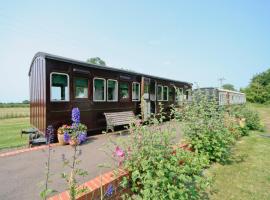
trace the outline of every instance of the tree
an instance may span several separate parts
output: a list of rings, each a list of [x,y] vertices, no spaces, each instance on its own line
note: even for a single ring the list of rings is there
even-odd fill
[[[236,88],[235,90],[234,85],[230,84],[225,84],[221,87],[224,89],[235,91],[236,91]]]
[[[106,66],[106,62],[100,58],[98,57],[95,57],[87,59],[86,63],[87,61],[88,63],[102,66]]]
[[[24,104],[29,104],[30,103],[29,100],[25,100],[21,102]]]
[[[270,69],[269,69],[264,72],[257,74],[252,78],[250,84],[245,88],[242,91],[246,93],[246,97],[248,101],[255,103],[270,103]]]

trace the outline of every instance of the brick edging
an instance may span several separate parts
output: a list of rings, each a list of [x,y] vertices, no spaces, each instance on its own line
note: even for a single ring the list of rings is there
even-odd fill
[[[82,188],[84,187],[88,190],[82,194],[78,197],[77,196],[76,200],[85,200],[100,199],[101,191],[101,186],[103,190],[104,195],[110,184],[114,187],[112,196],[116,196],[117,195],[117,191],[116,191],[119,184],[119,183],[124,176],[128,176],[129,174],[128,172],[122,169],[118,169],[117,171],[110,171],[94,178],[86,182],[79,186]],[[69,195],[67,190],[63,192],[55,195],[49,198],[48,200],[70,200]]]
[[[12,156],[27,152],[43,149],[45,149],[49,146],[45,144],[46,145],[42,145],[34,147],[29,147],[16,150],[12,150],[7,152],[1,153],[0,154],[0,158],[5,157]],[[60,146],[62,146],[58,143],[52,143],[51,145],[50,143],[51,147]],[[88,135],[87,139],[88,141],[91,136],[89,136]]]
[[[0,158],[5,157],[17,155],[23,153],[37,150],[44,149],[48,148],[48,145],[42,145],[40,146],[24,148],[16,150],[8,151],[9,152],[0,153]],[[55,144],[51,144],[52,147],[56,146],[60,146],[59,145],[58,143],[53,143]]]

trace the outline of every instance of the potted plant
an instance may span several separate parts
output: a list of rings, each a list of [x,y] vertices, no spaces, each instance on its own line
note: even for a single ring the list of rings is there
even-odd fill
[[[65,134],[69,134],[71,131],[71,127],[67,125],[63,124],[65,125],[62,125],[62,126],[58,128],[57,133],[58,141],[61,145],[65,145],[69,143],[64,139],[65,135]]]
[[[86,141],[87,139],[87,128],[84,124],[80,123],[80,112],[78,108],[73,108],[72,111],[72,122],[73,120],[72,126],[69,127],[68,131],[63,131],[63,139],[65,143],[68,143],[73,146],[78,145]]]

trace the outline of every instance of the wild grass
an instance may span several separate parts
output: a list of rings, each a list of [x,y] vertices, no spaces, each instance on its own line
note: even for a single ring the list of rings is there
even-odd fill
[[[22,118],[29,117],[29,107],[0,107],[0,120],[3,119],[18,118]]]
[[[249,136],[244,137],[239,141],[237,143],[228,162],[224,165],[216,164],[213,165],[208,172],[210,176],[214,178],[213,192],[210,196],[210,200],[219,200],[223,199],[230,200],[253,200],[257,199],[264,200],[270,199],[270,195],[269,191],[270,185],[270,172],[269,168],[270,164],[270,158],[269,154],[270,150],[270,138],[262,136],[270,133],[270,106],[252,104],[250,106],[259,111],[260,115],[265,126],[265,133],[259,132],[251,132]]]

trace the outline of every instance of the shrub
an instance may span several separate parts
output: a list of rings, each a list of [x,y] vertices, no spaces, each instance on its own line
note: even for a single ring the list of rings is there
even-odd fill
[[[150,120],[155,123],[148,127],[135,125],[130,128],[131,134],[125,141],[114,143],[116,144],[114,157],[118,159],[118,165],[122,167],[130,172],[130,179],[126,179],[124,183],[129,186],[133,194],[132,198],[139,199],[181,199],[185,200],[196,199],[202,199],[206,188],[209,184],[209,180],[202,174],[203,170],[208,164],[208,159],[192,152],[188,152],[181,149],[173,149],[173,138],[175,131],[171,128],[162,129],[159,124],[159,119]]]
[[[210,161],[225,161],[230,152],[230,148],[234,140],[234,136],[230,132],[226,126],[224,118],[225,114],[223,108],[218,105],[215,98],[213,97],[210,98],[204,95],[199,91],[193,98],[191,103],[186,105],[185,111],[184,124],[185,125],[184,130],[185,135],[194,150],[200,154],[207,155]]]
[[[257,111],[251,109],[244,105],[236,105],[238,106],[233,106],[229,109],[229,113],[233,116],[234,116],[239,119],[245,119],[245,123],[246,127],[243,127],[242,131],[247,132],[246,128],[250,130],[259,130],[263,127],[261,127],[259,115]]]

